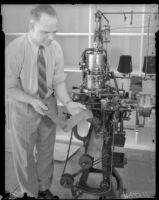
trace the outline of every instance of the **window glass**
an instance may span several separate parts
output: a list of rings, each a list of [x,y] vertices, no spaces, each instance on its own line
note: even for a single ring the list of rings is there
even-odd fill
[[[52,6],[54,7],[57,13],[59,21],[59,32],[80,32],[88,32],[88,23],[89,17],[88,19],[89,13],[89,5],[81,4],[76,5],[66,4],[53,4]],[[3,23],[3,28],[4,32],[11,32],[15,33],[22,32],[22,33],[27,31],[28,29],[28,23],[29,19],[30,11],[33,7],[33,5],[3,5],[2,8]]]
[[[142,14],[132,14],[132,16],[131,13],[129,14],[105,14],[105,16],[109,21],[111,32],[116,33],[127,32],[131,33],[138,32],[140,33],[141,31],[142,19]],[[112,12],[112,13],[116,12],[132,12],[130,11],[137,12],[142,12],[143,10],[144,5],[122,4],[114,4],[116,5],[110,4],[98,4],[96,5],[92,5],[92,23],[91,28],[92,26],[92,32],[94,32],[95,22],[95,14],[97,10],[100,10],[102,12],[108,12],[108,13]],[[102,19],[102,26],[105,25],[106,25],[106,21],[103,16]]]
[[[56,9],[58,15],[59,21],[59,32],[74,33],[72,32],[79,33],[84,33],[88,32],[89,16],[89,5],[87,4],[79,4],[75,5],[67,4],[59,5],[57,4],[52,6]]]
[[[82,71],[80,72],[68,72],[70,71],[66,72],[67,76],[66,81],[67,88],[70,93],[73,91],[72,88],[73,86],[78,87],[82,84]]]
[[[146,32],[155,33],[159,30],[159,18],[158,5],[156,4],[146,4],[145,7],[145,11],[148,12],[149,12],[149,13],[145,15],[144,23],[145,27],[144,31]],[[158,15],[156,14],[154,13],[158,13]]]
[[[156,44],[155,39],[155,35],[150,35],[148,38],[148,34],[147,36],[144,36],[143,39],[143,54],[144,56],[151,55],[155,55],[156,54],[156,50],[155,45]]]
[[[20,36],[18,35],[5,35],[5,47],[7,47],[10,42]]]
[[[140,36],[132,36],[134,37],[126,36],[112,36],[111,38],[109,56],[110,54],[110,67],[117,70],[120,55],[131,55],[132,57],[132,72],[139,71],[140,59]]]
[[[64,55],[65,63],[65,68],[69,68],[71,67],[73,69],[79,69],[79,65],[78,65],[81,59],[81,56],[83,52],[87,47],[88,49],[88,36],[56,36],[56,40],[59,42],[62,47]]]
[[[2,27],[4,32],[7,33],[22,33],[27,32],[28,28],[29,15],[30,9],[34,6],[32,5],[14,5],[10,4],[12,5],[3,5],[2,8]]]
[[[110,66],[110,70],[117,70],[118,65],[119,63],[119,59],[121,55],[131,55],[132,57],[132,68],[133,72],[138,71],[139,71],[140,59],[140,40],[141,40],[140,36],[111,36],[110,38],[110,42],[108,45],[108,52],[110,63],[109,61]]]
[[[132,55],[133,71],[139,71],[140,69],[139,65],[141,60],[140,56],[144,57],[144,55],[155,53],[155,35],[151,35],[158,31],[159,27],[159,16],[153,15],[154,14],[149,15],[135,14],[125,14],[126,20],[124,20],[124,14],[106,14],[105,16],[108,18],[110,26],[110,33],[142,33],[142,31],[145,33],[150,33],[150,37],[146,36],[143,37],[143,48],[141,47],[142,41],[142,36],[124,35],[111,35],[110,40],[108,52],[110,59],[110,67],[113,69],[117,69],[118,64],[120,55]],[[51,4],[57,12],[59,20],[59,33],[89,33],[89,25],[91,25],[91,32],[94,33],[95,25],[95,14],[97,10],[104,12],[132,12],[130,11],[139,12],[158,12],[158,6],[154,4],[147,5],[143,4],[77,4],[73,5],[69,4]],[[29,13],[33,5],[26,4],[26,5],[19,4],[17,5],[12,4],[8,5],[2,5],[2,23],[3,29],[5,33],[23,33],[27,31],[28,27]],[[81,56],[84,50],[89,47],[89,36],[84,36],[78,35],[74,36],[64,35],[57,35],[56,38],[62,47],[64,53],[65,69],[79,70],[79,63],[81,60]],[[9,42],[19,36],[17,35],[5,35],[5,45],[7,46]],[[91,24],[89,24],[89,11],[91,11]],[[102,25],[106,24],[105,18],[102,18]],[[91,37],[91,48],[93,43],[93,34]],[[150,26],[148,30],[148,24],[150,18]],[[141,48],[142,48],[142,55],[140,55]],[[144,25],[144,29],[140,28]]]
[[[154,33],[155,34],[159,29],[159,14],[158,16],[154,14],[149,14],[151,15],[146,14],[148,15],[145,15],[144,26],[144,32],[147,33]]]

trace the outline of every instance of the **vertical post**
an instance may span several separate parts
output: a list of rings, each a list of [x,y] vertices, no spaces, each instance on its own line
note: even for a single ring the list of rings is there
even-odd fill
[[[145,14],[142,14],[142,25],[140,26],[142,26],[141,30],[141,34],[140,47],[140,56],[139,71],[140,75],[142,71],[142,67],[143,61],[142,63],[143,59],[143,46],[144,32],[144,28],[145,18]],[[145,4],[142,10],[142,12],[145,12]]]
[[[91,19],[92,15],[92,9],[90,4],[89,7],[89,30],[88,43],[89,48],[91,48],[91,29],[92,17]]]

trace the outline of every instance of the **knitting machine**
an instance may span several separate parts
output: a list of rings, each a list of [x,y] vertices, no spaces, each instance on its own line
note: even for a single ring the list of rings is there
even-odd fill
[[[80,68],[82,71],[82,85],[79,87],[72,87],[76,90],[72,96],[73,101],[82,103],[82,104],[86,105],[87,109],[92,111],[94,118],[86,120],[90,123],[88,133],[84,138],[78,134],[78,128],[76,125],[72,130],[69,147],[70,148],[73,133],[75,137],[83,142],[84,152],[79,161],[80,170],[73,174],[66,173],[66,168],[68,157],[67,157],[60,182],[63,187],[71,189],[73,198],[77,199],[81,194],[86,193],[99,196],[101,198],[120,198],[123,191],[123,185],[122,180],[116,168],[123,168],[126,163],[126,159],[123,152],[118,152],[114,149],[124,147],[125,139],[125,133],[123,125],[123,120],[129,120],[131,110],[124,100],[125,91],[123,89],[119,89],[113,72],[109,72],[109,66],[107,46],[109,42],[109,33],[110,31],[109,22],[102,12],[98,11],[95,15],[96,28],[95,28],[93,48],[85,49],[82,55],[82,60],[80,63]],[[87,183],[90,174],[94,174],[102,176],[98,187],[93,187]],[[102,30],[102,17],[106,19],[107,24]],[[81,174],[80,179],[74,184],[76,176]],[[116,189],[113,185],[113,180],[116,180]],[[114,87],[110,85],[111,79],[114,83]],[[107,48],[103,48],[105,42]],[[98,165],[98,167],[93,167]]]

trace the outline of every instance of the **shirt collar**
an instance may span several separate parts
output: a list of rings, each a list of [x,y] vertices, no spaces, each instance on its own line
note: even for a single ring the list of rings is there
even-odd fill
[[[28,36],[28,40],[35,55],[37,55],[39,47],[32,42],[30,35],[30,33],[28,33],[27,36]]]

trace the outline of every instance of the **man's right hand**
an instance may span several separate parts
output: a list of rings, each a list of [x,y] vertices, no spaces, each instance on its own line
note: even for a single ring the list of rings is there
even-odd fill
[[[33,99],[31,102],[31,104],[35,110],[37,112],[42,115],[44,115],[43,109],[44,110],[48,110],[48,107],[45,105],[44,104],[40,99]]]

